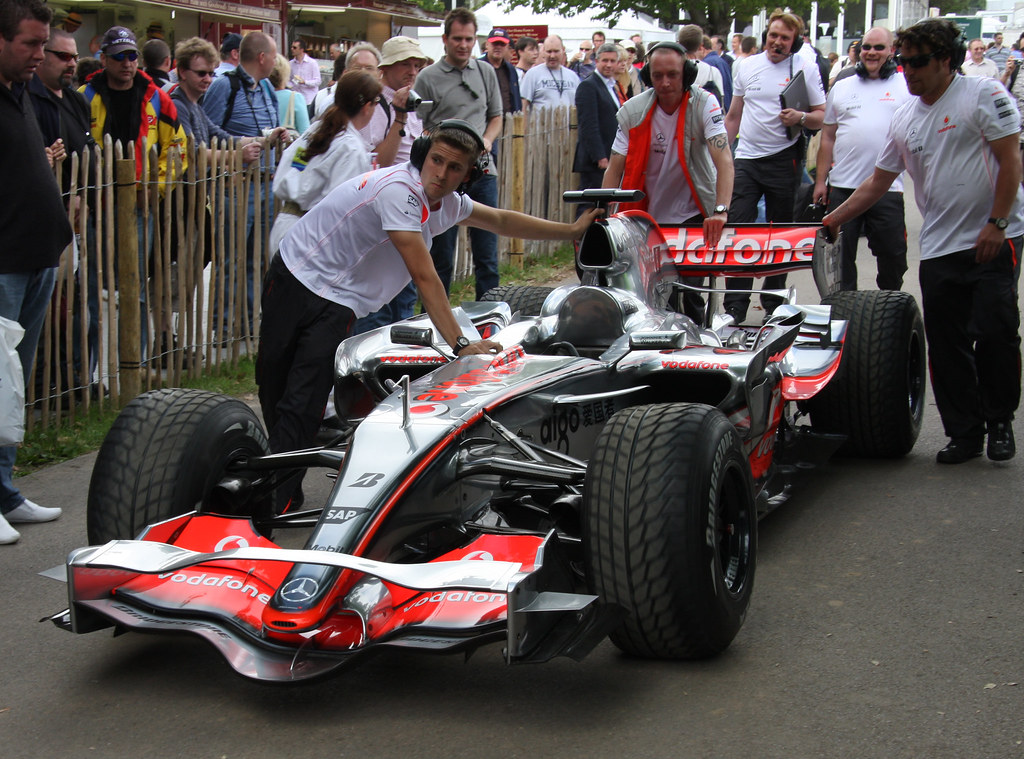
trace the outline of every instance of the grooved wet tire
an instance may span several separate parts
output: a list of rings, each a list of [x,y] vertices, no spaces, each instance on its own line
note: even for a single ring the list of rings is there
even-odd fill
[[[715,656],[727,648],[742,626],[752,591],[756,560],[756,515],[750,469],[734,427],[718,409],[700,404],[668,404],[633,407],[616,413],[601,432],[587,470],[584,493],[584,542],[588,583],[601,600],[622,606],[629,612],[624,622],[609,635],[614,644],[629,654],[650,658],[693,659]]]
[[[90,483],[87,506],[88,537],[91,544],[134,538],[149,524],[197,509],[203,510],[212,488],[221,480],[229,463],[244,456],[269,454],[269,445],[259,420],[250,408],[237,399],[204,391],[176,389],[166,389],[145,393],[131,401],[118,416],[100,448]]]
[[[849,438],[839,452],[849,456],[895,458],[905,456],[913,447],[920,432],[925,401],[926,375],[925,336],[921,314],[913,295],[897,291],[844,291],[825,298],[822,302],[831,306],[833,317],[849,321],[841,362],[836,374],[824,389],[808,401],[807,407],[816,430],[846,434]]]
[[[481,297],[481,301],[494,302],[507,302],[513,314],[520,312],[525,316],[540,316],[542,306],[548,295],[554,290],[550,287],[506,285],[490,289]]]

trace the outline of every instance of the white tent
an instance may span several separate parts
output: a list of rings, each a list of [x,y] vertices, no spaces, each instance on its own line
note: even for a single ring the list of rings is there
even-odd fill
[[[565,43],[567,50],[572,51],[579,42],[590,37],[594,31],[604,31],[609,41],[617,39],[628,39],[631,35],[639,33],[647,45],[656,41],[675,40],[675,32],[664,29],[631,13],[618,18],[614,27],[609,27],[606,21],[595,20],[591,12],[585,11],[577,15],[568,17],[553,13],[534,13],[529,7],[519,7],[508,10],[497,0],[474,11],[478,22],[478,31],[481,36],[488,34],[492,28],[506,26],[547,25],[549,34],[558,34]],[[422,27],[418,31],[421,46],[425,53],[436,60],[443,55],[443,46],[441,41],[442,27]],[[477,51],[475,55],[481,55],[483,51]]]

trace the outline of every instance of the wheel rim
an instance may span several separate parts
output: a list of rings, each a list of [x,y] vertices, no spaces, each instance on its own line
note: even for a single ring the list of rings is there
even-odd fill
[[[742,474],[734,464],[726,471],[716,512],[715,535],[718,567],[725,587],[731,595],[738,595],[744,591],[750,575],[751,566],[753,511]]]
[[[907,365],[907,375],[908,407],[912,419],[916,424],[920,421],[923,415],[925,388],[925,363],[923,347],[920,334],[916,329],[911,329]]]

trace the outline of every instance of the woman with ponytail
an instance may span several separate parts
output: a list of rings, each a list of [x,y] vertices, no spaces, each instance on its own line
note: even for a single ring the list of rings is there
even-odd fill
[[[320,119],[285,151],[278,166],[273,185],[274,195],[283,202],[270,234],[270,253],[276,253],[287,231],[311,208],[345,180],[371,169],[370,149],[358,132],[368,124],[378,103],[382,87],[378,79],[365,71],[351,71],[344,74],[337,84],[333,104]]]

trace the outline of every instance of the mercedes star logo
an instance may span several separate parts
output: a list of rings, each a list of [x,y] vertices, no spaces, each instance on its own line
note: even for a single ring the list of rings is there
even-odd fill
[[[280,591],[282,598],[291,603],[299,603],[307,601],[314,597],[318,590],[319,586],[317,582],[310,578],[297,578],[290,581],[283,586]]]

